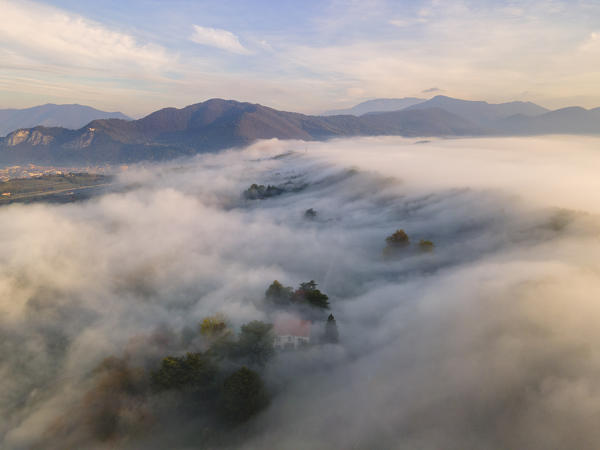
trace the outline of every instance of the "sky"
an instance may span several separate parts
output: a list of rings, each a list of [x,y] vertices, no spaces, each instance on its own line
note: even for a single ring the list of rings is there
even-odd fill
[[[468,99],[498,102],[517,100],[532,101],[550,108],[578,105],[590,108],[600,106],[600,3],[596,0],[536,0],[514,1],[480,0],[359,0],[253,1],[231,0],[209,1],[193,0],[105,0],[101,2],[82,0],[30,1],[26,0],[0,0],[0,108],[23,108],[45,103],[78,103],[139,117],[165,106],[181,107],[216,97],[260,103],[280,109],[311,113],[347,107],[371,98],[416,96],[427,98],[439,94]]]

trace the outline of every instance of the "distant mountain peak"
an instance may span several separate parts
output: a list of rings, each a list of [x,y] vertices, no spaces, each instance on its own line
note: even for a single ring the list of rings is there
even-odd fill
[[[517,115],[521,115],[531,117],[547,113],[547,109],[530,102],[520,102],[516,101],[496,104],[483,101],[466,100],[450,97],[443,95],[436,95],[431,99],[415,105],[410,106],[406,109],[420,109],[438,107],[458,115],[480,126],[487,127],[493,126],[496,121],[509,117]]]
[[[378,98],[365,101],[347,109],[341,109],[328,111],[322,114],[326,116],[337,115],[351,115],[358,116],[374,112],[383,112],[396,111],[425,101],[425,99],[413,97],[406,97],[404,98]]]
[[[125,120],[132,120],[121,112],[106,112],[88,106],[76,104],[64,104],[62,105],[50,103],[25,109],[8,109],[0,110],[0,136],[4,136],[14,130],[19,129],[32,128],[40,125],[50,127],[60,127],[72,129],[78,129],[95,119],[118,118]]]

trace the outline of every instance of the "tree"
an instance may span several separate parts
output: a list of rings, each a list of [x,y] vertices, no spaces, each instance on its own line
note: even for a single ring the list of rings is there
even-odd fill
[[[398,229],[391,235],[386,238],[386,242],[389,247],[404,247],[410,244],[409,237],[403,229]]]
[[[324,309],[328,309],[329,307],[328,296],[320,291],[317,287],[317,283],[313,280],[307,282],[301,283],[299,288],[295,291],[293,296],[293,300],[297,302],[306,302],[310,305],[316,307]]]
[[[207,354],[199,353],[188,353],[184,356],[179,357],[173,356],[168,356],[163,359],[159,369],[151,373],[151,379],[153,387],[157,390],[182,389],[189,389],[199,391],[210,389],[217,376],[218,368]]]
[[[383,256],[386,258],[392,258],[399,255],[401,250],[406,247],[410,244],[409,237],[403,229],[398,229],[391,235],[386,238],[386,246],[383,251]]]
[[[244,422],[263,409],[268,405],[269,399],[262,380],[258,374],[244,365],[224,380],[221,400],[222,410],[226,418],[230,421],[236,423]]]
[[[128,427],[133,427],[142,425],[144,421],[144,414],[142,409],[135,406],[141,404],[147,394],[147,378],[146,373],[143,369],[130,366],[126,358],[108,357],[93,371],[93,383],[90,389],[83,398],[83,405],[79,409],[79,414],[65,413],[64,421],[61,426],[78,430],[78,434],[85,430],[89,430],[94,438],[100,441],[107,441],[115,439],[120,432],[126,434],[131,431]],[[65,429],[65,434],[70,433]]]
[[[300,285],[299,289],[305,291],[312,291],[316,290],[317,286],[318,286],[316,282],[314,280],[310,280],[312,281],[300,283]]]
[[[285,192],[282,188],[275,186],[269,185],[265,186],[265,185],[252,184],[243,194],[245,198],[251,200],[262,199],[271,197],[279,195]]]
[[[251,200],[258,199],[262,198],[264,194],[265,189],[266,189],[264,185],[262,185],[252,184],[248,189],[244,191],[244,197]]]
[[[204,318],[200,325],[200,333],[207,338],[211,339],[215,339],[220,337],[227,333],[231,333],[227,326],[226,317],[222,314],[218,314]]]
[[[286,287],[281,284],[278,280],[274,280],[274,282],[270,285],[265,293],[265,298],[269,301],[277,305],[282,305],[289,304],[291,298],[294,290],[290,287]]]
[[[339,343],[339,333],[337,327],[336,321],[332,313],[328,317],[325,327],[324,337],[323,338],[324,342],[329,343]]]
[[[315,219],[317,216],[317,212],[312,208],[310,208],[305,211],[304,216],[306,219],[311,220]]]
[[[434,250],[434,246],[433,242],[429,240],[425,240],[421,239],[418,244],[419,250],[422,252],[430,252]]]
[[[275,353],[274,346],[273,325],[258,321],[253,321],[242,326],[238,339],[236,352],[236,356],[247,360],[249,364],[253,365],[264,366],[266,363]]]

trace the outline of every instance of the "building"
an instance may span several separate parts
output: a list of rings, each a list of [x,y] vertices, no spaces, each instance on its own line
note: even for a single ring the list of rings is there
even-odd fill
[[[275,336],[274,341],[274,347],[277,349],[284,350],[297,349],[310,343],[311,321],[303,320],[291,315],[280,315],[274,322],[274,332]]]

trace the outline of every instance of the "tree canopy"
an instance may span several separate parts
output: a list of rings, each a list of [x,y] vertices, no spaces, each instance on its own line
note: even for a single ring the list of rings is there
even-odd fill
[[[208,355],[203,353],[188,353],[182,357],[172,356],[168,356],[163,359],[159,369],[151,373],[151,379],[153,387],[157,390],[178,389],[204,390],[210,387],[214,381],[218,371],[218,368]]]
[[[401,247],[406,246],[410,243],[409,238],[405,231],[402,229],[398,229],[391,235],[386,238],[386,242],[388,246],[397,247]]]
[[[304,216],[307,219],[311,220],[316,218],[318,214],[317,213],[313,208],[310,208],[305,211]]]
[[[221,314],[218,314],[204,318],[200,325],[200,331],[203,336],[214,339],[224,335],[228,332],[227,322],[225,316]]]
[[[307,282],[301,283],[299,288],[295,291],[293,296],[293,300],[297,302],[305,302],[312,306],[319,308],[325,309],[329,309],[329,305],[328,296],[320,291],[317,287],[317,283],[313,280]]]
[[[295,290],[291,287],[283,286],[279,281],[275,280],[269,287],[265,294],[266,300],[278,306],[282,306],[304,304],[318,308],[327,309],[329,308],[328,296],[320,291],[317,287],[317,283],[313,280],[306,282],[300,283],[299,287]]]
[[[222,407],[225,417],[232,422],[242,422],[247,420],[269,404],[269,400],[263,382],[258,374],[244,365],[225,379],[223,384],[222,395]]]
[[[244,191],[244,197],[250,200],[263,199],[279,195],[285,192],[282,188],[275,186],[269,185],[265,186],[265,185],[252,184],[248,189]]]
[[[293,292],[293,288],[283,286],[278,280],[274,280],[265,293],[265,298],[269,301],[275,304],[281,305],[288,304],[292,296]]]
[[[236,352],[237,356],[247,360],[252,365],[264,366],[269,359],[274,355],[274,338],[272,329],[273,325],[258,321],[253,321],[242,326],[238,338]]]

